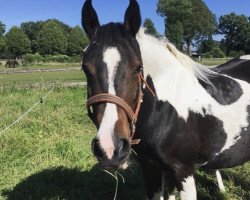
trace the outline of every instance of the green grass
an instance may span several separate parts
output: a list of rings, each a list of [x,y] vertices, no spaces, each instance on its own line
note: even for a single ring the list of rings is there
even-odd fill
[[[22,66],[18,66],[15,68],[9,68],[4,66],[4,63],[2,63],[2,66],[0,63],[0,71],[18,71],[23,70],[40,69],[68,69],[77,68],[81,68],[81,64],[79,63],[48,63],[30,64]]]
[[[220,65],[225,63],[229,61],[230,60],[232,59],[230,58],[203,58],[203,59],[200,63],[204,64],[202,65],[211,66]]]
[[[94,136],[95,130],[92,124],[87,117],[85,108],[86,92],[83,88],[56,88],[44,103],[35,108],[31,113],[18,124],[0,136],[0,145],[1,149],[0,154],[0,186],[1,194],[0,199],[20,199],[24,200],[31,199],[70,199],[74,200],[81,199],[112,199],[114,194],[115,184],[114,179],[100,170],[90,150],[90,146],[91,140]],[[45,89],[17,89],[11,91],[5,90],[1,92],[0,103],[1,107],[0,114],[1,118],[0,123],[0,127],[5,127],[13,121],[33,104],[38,99],[49,91]],[[140,199],[142,196],[141,187],[139,187],[139,176],[134,176],[131,170],[125,173],[127,184],[120,185],[119,193],[123,194],[130,190],[126,195],[120,195],[120,199]],[[134,189],[135,184],[138,188]]]
[[[28,74],[23,73],[7,74],[0,74],[0,88],[3,87],[9,86],[10,87],[22,86],[39,85],[51,83],[55,83],[76,82],[81,82],[85,81],[85,78],[84,73],[80,70],[76,71],[71,71],[51,72],[31,73],[26,73]]]
[[[115,180],[100,169],[91,152],[91,141],[94,136],[96,131],[89,119],[85,108],[86,96],[86,89],[81,87],[64,87],[59,84],[43,103],[39,105],[21,121],[2,135],[0,135],[0,200],[64,200],[108,200],[113,199],[115,187]],[[39,85],[43,78],[43,82],[54,83],[57,79],[61,82],[75,82],[84,80],[84,75],[80,72],[58,73],[8,74],[1,79],[7,84],[0,87],[0,131],[15,120],[40,98],[46,94],[51,88],[48,84]],[[227,191],[226,194],[219,193],[214,172],[197,171],[196,179],[198,187],[198,200],[246,200],[250,199],[250,163],[228,170],[223,170],[222,174]],[[144,200],[141,173],[135,161],[133,165],[129,170],[122,172],[127,183],[123,184],[120,181],[117,200]],[[29,85],[38,84],[40,87],[18,87],[24,83]]]

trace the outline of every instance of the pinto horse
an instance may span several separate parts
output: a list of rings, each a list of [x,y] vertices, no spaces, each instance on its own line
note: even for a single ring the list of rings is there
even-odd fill
[[[240,74],[236,67],[232,70],[225,68],[212,71],[197,63],[179,51],[170,43],[146,34],[140,29],[141,21],[140,9],[136,0],[130,0],[130,4],[125,14],[124,23],[111,23],[101,26],[91,0],[86,0],[82,10],[82,25],[91,42],[85,51],[83,57],[83,69],[87,78],[87,91],[88,99],[87,104],[89,116],[98,129],[97,135],[92,142],[92,151],[102,167],[107,170],[127,169],[131,146],[138,155],[138,159],[143,172],[147,198],[157,200],[163,199],[165,185],[170,195],[174,188],[179,189],[181,200],[193,200],[197,199],[194,175],[196,166],[208,169],[218,169],[232,167],[242,164],[250,159],[250,132],[249,128],[250,118],[250,95],[249,74]],[[249,60],[246,65],[250,67]]]

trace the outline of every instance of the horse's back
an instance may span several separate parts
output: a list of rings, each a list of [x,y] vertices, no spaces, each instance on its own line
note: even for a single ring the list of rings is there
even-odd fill
[[[203,124],[208,125],[209,134],[201,134],[206,136],[203,142],[203,146],[207,148],[202,149],[201,154],[212,159],[203,164],[203,167],[213,169],[232,167],[242,164],[250,160],[250,61],[250,56],[240,58],[236,58],[213,69],[221,75],[210,78],[211,80],[216,90],[211,89],[205,84],[205,88],[203,83],[202,85],[218,104],[221,112],[217,113],[217,114],[213,111],[215,119],[214,124],[210,124],[205,117]],[[215,149],[220,146],[224,147],[219,151]],[[217,138],[215,142],[211,143],[214,139],[212,138]],[[236,79],[232,81],[231,77]],[[212,105],[211,109],[216,106]],[[215,115],[221,116],[219,118]],[[249,59],[244,59],[242,58],[249,58]]]
[[[250,82],[250,55],[245,55],[247,56],[244,56],[233,59],[226,63],[218,66],[213,70],[221,74],[225,74],[230,76],[234,78],[240,79],[245,81]]]

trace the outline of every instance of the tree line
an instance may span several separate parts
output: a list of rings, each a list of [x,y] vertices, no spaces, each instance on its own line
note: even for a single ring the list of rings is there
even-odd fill
[[[165,36],[181,50],[191,54],[191,50],[194,45],[197,48],[198,52],[203,53],[209,57],[219,57],[230,56],[234,57],[241,54],[250,54],[250,17],[233,13],[221,16],[217,22],[216,17],[209,9],[203,0],[159,0],[157,6],[157,13],[165,19]],[[0,20],[0,58],[13,58],[25,56],[31,59],[35,57],[37,59],[43,56],[63,55],[70,56],[80,56],[87,45],[89,41],[86,35],[80,26],[72,27],[56,19],[51,19],[44,21],[39,21],[35,22],[31,21],[22,23],[20,27],[14,26],[6,33],[6,27]],[[161,37],[151,20],[148,17],[144,22],[143,26],[146,27],[146,32],[157,37]],[[222,37],[222,41],[214,41],[212,36],[219,33]],[[31,55],[37,55],[32,57]]]
[[[157,6],[157,13],[165,19],[165,36],[181,50],[184,51],[185,47],[189,56],[193,46],[197,47],[198,52],[203,53],[210,57],[219,57],[230,56],[235,57],[242,54],[250,54],[250,16],[239,15],[232,13],[226,15],[220,16],[218,22],[215,15],[211,12],[203,0],[159,0]],[[222,41],[214,41],[212,35],[220,34],[222,37]]]
[[[1,21],[0,24],[0,58],[16,58],[21,57],[26,54],[38,54],[42,56],[55,55],[79,56],[82,54],[83,50],[88,44],[88,39],[86,35],[80,26],[72,27],[58,20],[54,19],[48,19],[50,20],[33,22],[34,21],[26,22],[22,23],[20,27],[15,26],[11,28],[7,33],[5,33],[6,27]]]

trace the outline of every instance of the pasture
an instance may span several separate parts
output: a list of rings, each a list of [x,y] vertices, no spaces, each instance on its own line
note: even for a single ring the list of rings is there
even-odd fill
[[[115,180],[109,175],[103,172],[99,167],[90,150],[91,141],[95,133],[95,128],[89,119],[85,108],[86,96],[86,88],[82,86],[70,87],[62,83],[72,83],[85,81],[82,71],[67,71],[63,72],[34,73],[24,74],[0,74],[0,131],[15,120],[23,113],[31,107],[39,98],[43,96],[55,85],[53,92],[40,104],[22,120],[6,132],[0,136],[0,199],[7,200],[80,200],[109,200],[113,199],[115,187]],[[221,170],[227,192],[224,194],[220,193],[217,184],[214,172],[197,171],[196,180],[198,186],[198,199],[203,200],[246,200],[250,199],[250,162],[244,165],[233,169]],[[125,179],[125,184],[120,180],[117,199],[122,200],[143,200],[143,189],[141,175],[137,164],[134,160],[131,167],[126,171],[121,172]]]
[[[22,66],[17,66],[17,67],[13,69],[14,68],[9,68],[5,66],[6,60],[0,60],[0,72],[6,71],[7,72],[19,71],[26,70],[46,69],[65,69],[69,70],[71,69],[80,68],[80,63],[56,63],[58,62],[50,63],[43,63],[45,62],[34,64],[25,64]]]
[[[232,59],[233,58],[203,58],[201,62],[200,60],[200,63],[207,66],[213,66],[220,65]]]
[[[0,74],[0,87],[4,88],[9,87],[23,87],[25,86],[29,87],[37,85],[46,85],[50,83],[55,83],[60,84],[68,82],[79,82],[84,81],[83,74],[80,70],[76,71],[72,71],[52,72],[30,73],[24,73],[6,74]]]

